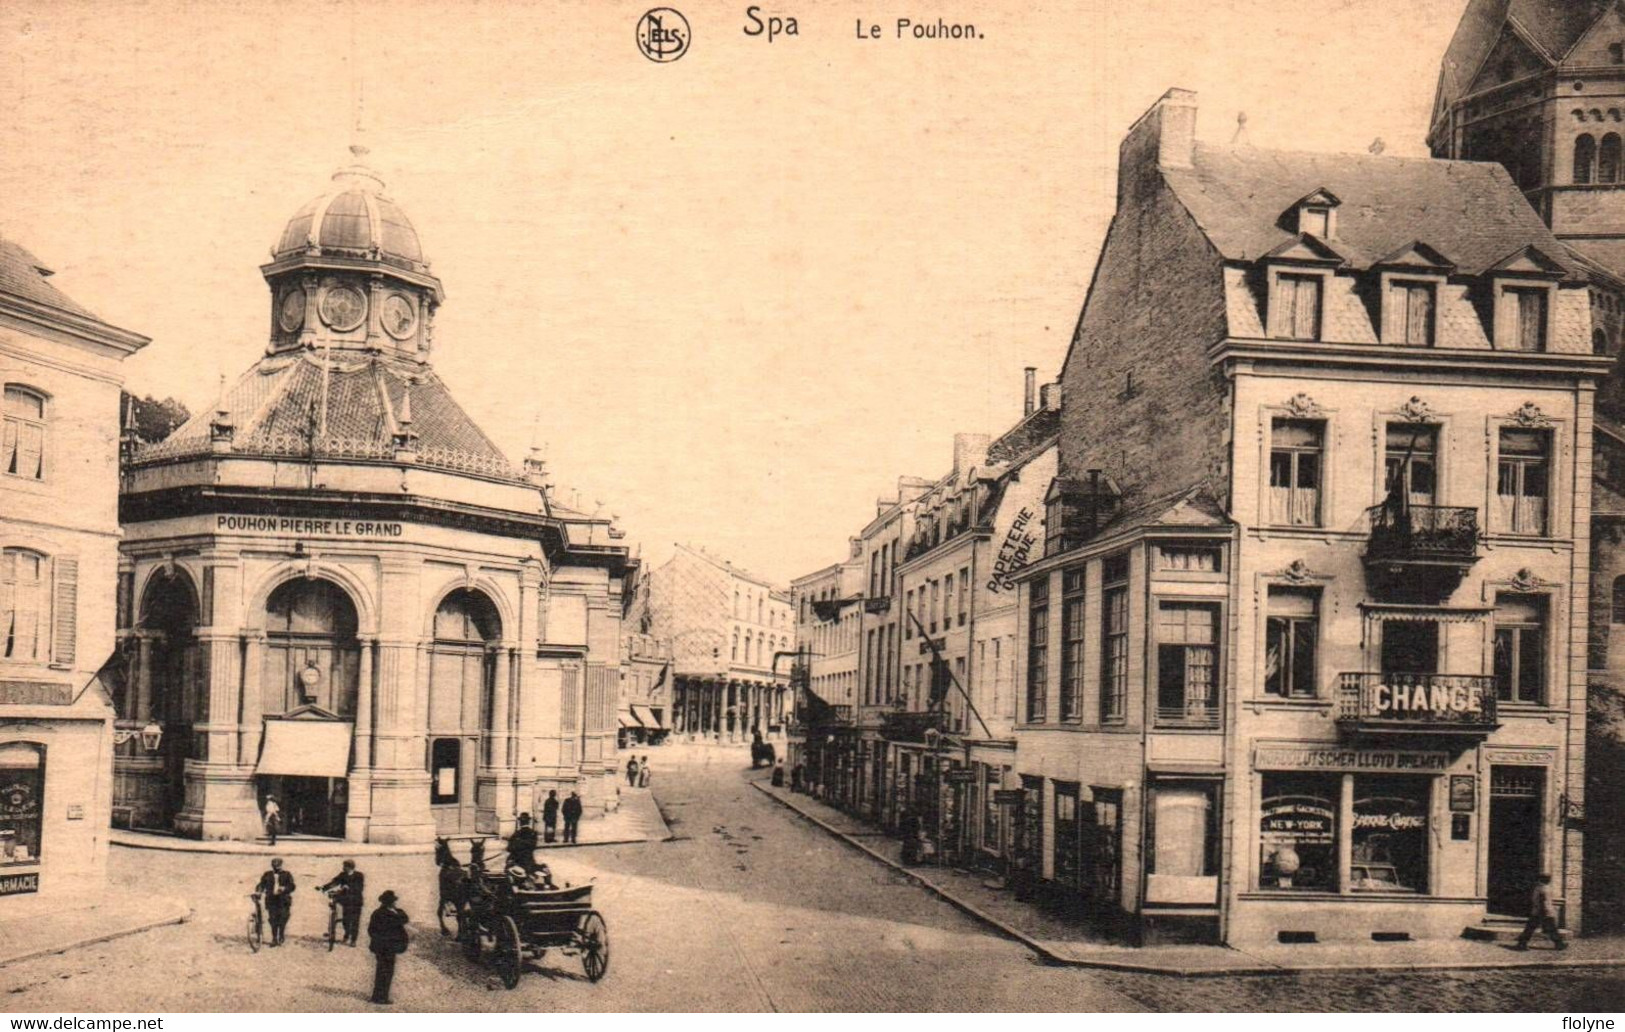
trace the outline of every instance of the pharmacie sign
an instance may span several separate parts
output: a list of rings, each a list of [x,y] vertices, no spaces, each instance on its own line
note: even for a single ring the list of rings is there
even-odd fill
[[[39,873],[36,871],[18,874],[0,874],[0,896],[38,892],[39,886]]]
[[[397,521],[381,521],[345,518],[243,515],[220,514],[216,516],[216,531],[222,533],[254,533],[301,537],[329,537],[371,539],[393,539],[403,537],[405,524]]]

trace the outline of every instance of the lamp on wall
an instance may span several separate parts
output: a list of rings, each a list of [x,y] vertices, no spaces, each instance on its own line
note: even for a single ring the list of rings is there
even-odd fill
[[[149,721],[143,726],[137,727],[133,726],[115,727],[114,734],[114,745],[122,745],[138,736],[146,752],[156,752],[161,742],[162,736],[162,727],[153,721]]]

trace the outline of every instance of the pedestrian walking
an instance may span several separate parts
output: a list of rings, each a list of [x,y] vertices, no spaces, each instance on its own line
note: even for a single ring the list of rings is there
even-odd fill
[[[1557,950],[1566,950],[1566,944],[1562,939],[1557,926],[1555,902],[1551,888],[1551,875],[1543,872],[1538,878],[1531,892],[1529,916],[1516,944],[1516,950],[1527,950],[1531,939],[1538,929],[1548,935]]]
[[[578,794],[573,790],[562,805],[562,814],[564,823],[563,834],[563,841],[567,844],[576,843],[579,823],[583,813],[583,806]]]
[[[632,756],[628,758],[625,770],[628,787],[636,787],[639,774],[639,764],[636,756]]]
[[[275,797],[268,795],[264,807],[264,824],[269,840],[269,844],[274,847],[277,841],[277,836],[280,830],[281,819],[280,808]]]
[[[341,912],[345,944],[353,947],[357,945],[361,912],[364,905],[364,874],[358,870],[353,860],[345,860],[342,864],[340,873],[318,889],[324,892],[333,891]]]
[[[286,929],[291,913],[292,895],[296,887],[291,873],[283,870],[283,859],[273,858],[270,864],[270,869],[264,872],[258,882],[256,893],[264,902],[272,936],[271,946],[278,946],[284,943]]]
[[[534,851],[537,845],[537,838],[530,813],[521,813],[518,819],[518,829],[507,839],[507,848],[508,854],[507,867],[520,867],[528,872],[535,867]]]
[[[647,788],[650,784],[651,774],[649,758],[646,755],[641,758],[639,765],[639,770],[638,783],[639,787]]]
[[[406,927],[410,917],[395,905],[398,896],[392,891],[387,890],[378,897],[380,905],[371,916],[369,922],[369,947],[376,959],[375,978],[371,1003],[387,1005],[391,1003],[390,995],[397,957],[407,950],[409,940]]]
[[[547,799],[544,803],[543,811],[544,842],[553,843],[556,837],[560,806],[556,790],[550,790]]]

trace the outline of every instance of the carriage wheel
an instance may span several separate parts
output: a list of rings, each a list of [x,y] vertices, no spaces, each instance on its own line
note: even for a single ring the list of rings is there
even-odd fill
[[[482,945],[481,933],[470,909],[466,905],[457,911],[457,938],[461,943],[464,956],[471,961],[477,962],[481,959]]]
[[[511,917],[504,916],[497,930],[497,968],[505,988],[509,990],[516,988],[519,983],[524,959],[524,954],[517,926]]]
[[[457,903],[449,898],[442,898],[437,913],[441,934],[448,937],[458,933],[459,924]]]
[[[577,930],[584,970],[589,980],[595,983],[603,978],[609,965],[610,947],[606,924],[597,911],[592,911],[584,917]]]

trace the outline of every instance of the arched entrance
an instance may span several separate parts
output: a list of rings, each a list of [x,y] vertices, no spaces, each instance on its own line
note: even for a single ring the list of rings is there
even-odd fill
[[[127,719],[139,724],[155,721],[162,729],[159,751],[154,755],[142,753],[139,739],[126,745],[131,757],[149,764],[143,797],[132,809],[132,822],[139,826],[174,829],[176,818],[185,803],[185,760],[198,757],[194,724],[207,719],[205,693],[199,689],[201,650],[195,633],[198,623],[198,601],[188,578],[182,573],[160,570],[150,579],[143,595],[136,644],[136,676],[129,681],[134,690],[126,693]]]
[[[344,837],[349,788],[345,777],[334,776],[329,750],[332,736],[319,736],[296,727],[298,723],[354,721],[359,689],[360,649],[356,608],[343,590],[329,581],[303,577],[278,586],[267,600],[265,618],[266,638],[260,684],[262,713],[269,718],[293,716],[297,719],[277,722],[278,736],[268,735],[257,770],[257,792],[262,809],[267,795],[276,795],[287,834]]]
[[[501,620],[495,606],[485,594],[471,589],[455,589],[444,598],[434,614],[430,651],[428,739],[431,805],[438,835],[465,834],[476,831],[476,771],[482,763],[489,765],[495,682],[495,649],[501,637]]]

